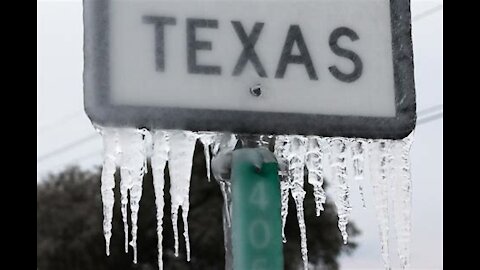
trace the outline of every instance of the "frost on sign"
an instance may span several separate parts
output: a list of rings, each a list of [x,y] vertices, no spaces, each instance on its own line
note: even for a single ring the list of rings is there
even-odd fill
[[[197,131],[227,131],[235,133],[276,134],[293,134],[393,139],[403,138],[411,132],[415,124],[415,101],[409,1],[399,0],[372,0],[250,1],[224,0],[202,1],[197,0],[177,1],[155,0],[84,0],[85,44],[85,106],[90,119],[104,126],[124,126],[154,129],[177,129]]]

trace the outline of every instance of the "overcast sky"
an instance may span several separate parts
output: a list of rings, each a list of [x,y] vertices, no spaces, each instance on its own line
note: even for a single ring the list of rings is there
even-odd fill
[[[100,164],[102,146],[100,136],[89,137],[96,132],[83,111],[83,85],[82,80],[83,58],[83,39],[82,8],[80,0],[61,0],[51,1],[39,0],[37,7],[37,173],[37,181],[48,172],[60,170],[69,164],[80,164],[87,167]],[[443,269],[443,261],[443,118],[417,126],[411,155],[413,182],[413,226],[412,249],[412,269]],[[443,105],[443,1],[412,0],[414,57],[415,67],[415,77],[418,112],[439,105]],[[366,187],[367,209],[361,209],[357,190],[352,191],[354,208],[351,216],[363,234],[357,239],[360,244],[353,256],[341,258],[342,269],[382,269],[382,261],[380,253],[379,236],[371,194],[370,185]],[[393,245],[391,251],[394,266],[398,266],[396,252]],[[82,140],[76,147],[68,148],[69,144]],[[68,150],[56,152],[67,146]],[[315,228],[307,228],[307,232]]]

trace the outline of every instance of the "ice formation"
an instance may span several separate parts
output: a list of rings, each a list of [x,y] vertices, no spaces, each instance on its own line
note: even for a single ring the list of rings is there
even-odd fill
[[[369,178],[372,187],[374,203],[380,231],[381,251],[386,270],[391,268],[389,253],[390,214],[392,214],[401,266],[404,270],[409,264],[409,247],[411,228],[411,181],[409,155],[413,134],[402,140],[371,140],[351,138],[290,135],[281,135],[275,136],[274,154],[279,164],[279,172],[281,203],[282,233],[283,241],[286,242],[284,228],[288,211],[288,204],[290,193],[294,200],[296,207],[301,239],[301,251],[304,268],[308,269],[308,255],[303,205],[305,196],[304,184],[305,180],[304,172],[307,171],[307,181],[313,188],[316,215],[321,216],[327,196],[323,186],[326,181],[333,184],[336,195],[334,199],[338,214],[338,226],[345,244],[348,240],[347,227],[352,206],[350,195],[352,182],[357,184],[363,207],[365,207],[365,192],[363,180]],[[179,210],[181,207],[186,247],[186,258],[190,261],[190,249],[188,229],[189,194],[192,163],[194,150],[197,138],[204,146],[207,176],[210,181],[210,151],[214,157],[233,151],[238,141],[236,134],[225,134],[210,132],[197,132],[174,130],[153,130],[151,133],[144,129],[122,128],[98,128],[104,140],[104,158],[101,179],[101,189],[104,219],[103,225],[107,256],[110,254],[110,245],[114,199],[115,175],[116,168],[120,168],[120,177],[121,211],[124,224],[125,242],[125,252],[128,252],[128,242],[133,248],[133,261],[137,263],[137,224],[139,205],[142,194],[143,177],[147,169],[147,158],[151,157],[157,216],[158,258],[159,270],[163,269],[162,254],[162,240],[164,209],[164,190],[165,182],[164,171],[167,165],[170,175],[171,212],[175,242],[175,256],[179,254],[179,241],[177,223]],[[230,227],[231,221],[229,206],[231,194],[228,171],[215,176],[224,197],[224,210],[226,214],[226,225]],[[132,238],[129,243],[129,232],[127,216],[128,205],[131,212],[131,232]]]

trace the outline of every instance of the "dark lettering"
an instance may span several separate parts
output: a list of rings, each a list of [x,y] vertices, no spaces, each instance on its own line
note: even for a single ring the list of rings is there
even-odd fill
[[[237,76],[241,74],[248,61],[252,63],[257,73],[261,77],[267,77],[265,70],[260,61],[254,49],[254,47],[257,41],[264,24],[263,23],[256,22],[251,32],[248,37],[240,21],[232,21],[232,24],[243,46],[243,50],[241,54],[238,59],[237,63],[234,68],[233,75]]]
[[[201,19],[197,19],[187,18],[187,52],[188,72],[196,74],[215,74],[213,75],[221,74],[221,66],[201,65],[197,64],[197,50],[212,50],[212,43],[208,41],[200,41],[196,39],[196,28],[209,28],[218,29],[218,20]]]
[[[345,27],[341,27],[334,30],[331,34],[329,40],[329,45],[333,53],[339,56],[347,58],[353,62],[354,66],[354,70],[350,73],[344,73],[339,70],[336,66],[330,66],[329,70],[334,77],[343,82],[352,82],[358,79],[362,75],[363,69],[363,64],[360,58],[357,54],[350,50],[345,49],[338,46],[338,39],[342,36],[347,36],[351,41],[355,41],[359,39],[358,35],[352,29]]]
[[[283,78],[288,64],[292,63],[297,64],[302,64],[304,65],[311,80],[319,80],[317,75],[311,59],[302,34],[299,25],[291,25],[288,31],[286,39],[278,65],[275,77],[278,78]],[[292,55],[292,50],[295,43],[297,44],[300,54],[301,55]]]
[[[154,27],[155,33],[155,53],[156,71],[165,71],[165,56],[164,25],[176,25],[176,19],[172,17],[150,16],[143,16],[143,22],[149,24],[154,24],[155,28]]]

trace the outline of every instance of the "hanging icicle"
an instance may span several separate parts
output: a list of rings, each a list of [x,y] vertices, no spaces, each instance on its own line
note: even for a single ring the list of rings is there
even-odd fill
[[[229,172],[230,167],[227,163],[231,162],[231,152],[235,149],[238,139],[236,135],[231,133],[223,133],[225,134],[220,134],[214,138],[212,152],[214,157],[224,156],[221,158],[217,159],[218,164],[216,164],[216,173],[215,177],[220,187],[221,192],[223,197],[224,205],[224,211],[227,225],[230,229],[231,225],[231,213],[230,209],[231,195],[230,170]]]
[[[394,163],[392,167],[393,184],[393,203],[395,228],[397,243],[397,250],[402,269],[408,269],[410,253],[409,255],[411,228],[411,199],[412,185],[411,181],[409,156],[413,134],[412,132],[408,137],[394,142],[392,148]]]
[[[132,240],[130,243],[134,251],[133,258],[135,264],[137,261],[137,248],[136,244],[137,236],[137,224],[139,204],[142,194],[143,177],[147,170],[146,161],[146,151],[147,147],[145,141],[145,136],[147,136],[148,132],[144,130],[129,129],[120,129],[120,144],[122,155],[120,166],[121,178],[121,189],[122,203],[121,207],[125,233],[125,251],[128,252],[128,230],[127,215],[128,193],[130,197],[131,221],[132,225]]]
[[[104,235],[106,244],[106,253],[108,257],[110,254],[110,244],[113,214],[114,198],[114,193],[115,181],[114,176],[118,160],[119,151],[119,137],[117,129],[113,128],[104,128],[100,130],[103,137],[104,152],[103,167],[101,177],[101,191],[103,207],[103,213],[104,217],[103,224]]]
[[[152,172],[153,176],[153,181],[155,196],[155,200],[157,215],[156,214],[157,222],[158,252],[158,262],[159,270],[163,270],[163,249],[162,242],[163,238],[162,234],[163,230],[164,203],[164,186],[165,182],[164,175],[165,166],[168,159],[169,146],[168,141],[168,132],[159,130],[154,132],[153,137],[153,153],[151,159]]]
[[[285,146],[287,142],[287,137],[280,135],[275,137],[274,154],[276,158],[279,165],[279,169],[281,204],[282,233],[282,240],[285,244],[287,241],[284,230],[285,228],[286,220],[288,213],[289,192],[291,187],[288,175],[288,160],[286,156],[285,157],[286,151]]]
[[[365,139],[352,139],[350,144],[352,165],[353,167],[353,177],[358,186],[359,191],[363,207],[366,208],[366,205],[364,196],[363,183],[364,178],[365,156],[365,148],[367,143]]]
[[[313,186],[313,191],[316,209],[316,215],[320,217],[320,214],[324,209],[323,205],[326,201],[326,194],[323,188],[324,178],[324,174],[322,164],[322,160],[324,157],[324,148],[326,143],[325,139],[317,136],[309,136],[308,139],[307,145],[306,162],[306,166],[308,170],[308,183]]]
[[[305,197],[304,184],[304,169],[305,165],[306,143],[306,138],[302,136],[287,136],[286,154],[285,155],[288,160],[288,170],[291,188],[291,193],[296,205],[297,213],[297,217],[299,225],[301,241],[301,248],[302,258],[304,265],[304,269],[308,269],[308,263],[306,231],[304,216],[303,202]]]
[[[371,179],[375,201],[376,213],[380,231],[381,249],[382,256],[384,263],[386,269],[390,269],[389,246],[389,223],[388,186],[388,180],[387,175],[389,168],[389,141],[385,140],[369,140],[370,152]]]
[[[204,153],[206,165],[206,172],[209,183],[211,179],[210,174],[211,176],[210,170],[211,172],[211,164],[210,166],[211,161],[210,152],[210,148],[213,143],[218,135],[217,133],[211,132],[201,132],[203,133],[199,133],[199,139],[203,145],[204,149]]]
[[[343,138],[333,138],[331,141],[331,166],[333,174],[333,180],[337,186],[335,203],[337,208],[338,216],[338,226],[341,232],[344,243],[346,244],[348,239],[347,226],[351,210],[352,210],[350,199],[349,188],[347,176],[346,149],[346,140]]]
[[[190,249],[188,229],[189,196],[189,192],[192,166],[195,143],[198,136],[194,133],[189,131],[171,131],[169,134],[170,150],[168,154],[168,166],[170,174],[170,192],[172,203],[171,211],[175,242],[175,256],[178,256],[179,252],[178,237],[178,229],[177,225],[178,215],[178,211],[181,206],[182,210],[182,215],[184,227],[184,235],[186,246],[187,261],[190,261]]]
[[[305,196],[304,185],[304,169],[308,169],[308,183],[313,186],[316,212],[317,217],[323,211],[326,195],[323,185],[326,179],[332,182],[336,188],[335,202],[339,216],[338,226],[345,244],[348,238],[347,229],[351,207],[348,179],[354,179],[358,186],[363,206],[365,205],[363,181],[368,173],[373,189],[375,205],[380,231],[382,255],[386,269],[390,269],[389,246],[389,197],[392,201],[398,251],[401,267],[405,270],[409,264],[409,248],[411,229],[411,183],[409,153],[414,133],[402,140],[378,140],[350,139],[338,137],[329,138],[316,136],[284,135],[275,136],[274,154],[278,160],[281,197],[282,239],[286,243],[285,228],[290,192],[294,199],[296,207],[301,239],[301,250],[304,269],[308,268],[307,246],[303,204]],[[207,177],[210,181],[210,149],[213,156],[225,155],[222,162],[229,162],[228,156],[237,144],[237,137],[233,134],[221,134],[210,132],[196,133],[188,131],[168,131],[158,130],[153,133],[153,139],[149,131],[127,128],[98,128],[104,139],[104,156],[101,185],[104,218],[103,225],[107,255],[111,254],[109,249],[111,236],[116,166],[120,167],[121,180],[120,185],[122,218],[124,223],[125,243],[125,252],[128,252],[129,234],[127,218],[127,209],[130,202],[132,228],[130,244],[134,250],[133,262],[137,263],[137,225],[139,205],[142,194],[143,177],[147,169],[146,160],[151,151],[153,180],[157,213],[158,261],[159,269],[163,270],[162,253],[162,244],[164,197],[164,172],[167,160],[171,178],[172,220],[175,242],[175,256],[179,254],[178,233],[178,210],[182,208],[187,261],[190,261],[190,248],[188,228],[189,192],[194,149],[197,137],[203,143],[206,162]],[[229,206],[231,199],[229,172],[219,169],[215,176],[219,184],[224,198],[225,226],[231,227],[231,219]],[[217,167],[227,170],[225,164],[213,164]],[[367,171],[366,163],[370,165]]]

